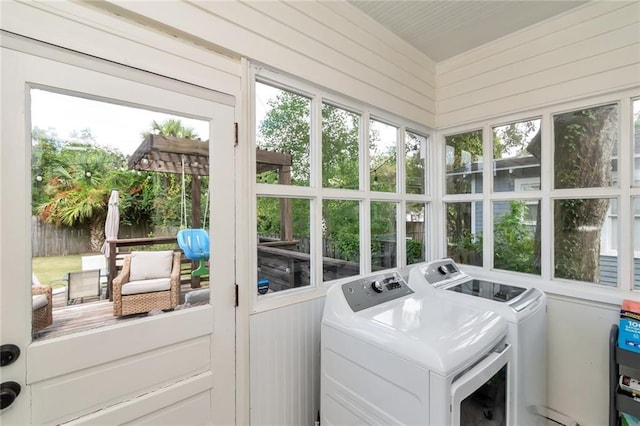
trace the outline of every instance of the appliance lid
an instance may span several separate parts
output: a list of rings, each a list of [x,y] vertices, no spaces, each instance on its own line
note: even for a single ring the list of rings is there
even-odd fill
[[[446,290],[452,291],[501,302],[508,302],[522,295],[527,289],[522,287],[515,286],[487,281],[472,279],[446,288]]]
[[[543,296],[541,290],[485,280],[474,279],[465,273],[450,259],[442,259],[435,261],[418,265],[409,272],[409,282],[412,288],[421,288],[425,286],[481,298],[504,304],[517,312],[522,311]]]
[[[439,297],[425,297],[415,294],[406,296],[356,312],[349,307],[340,288],[336,286],[328,291],[322,325],[329,326],[398,356],[443,376],[447,376],[463,368],[483,354],[487,353],[507,332],[507,321],[496,313],[466,306],[461,303],[451,302]]]
[[[507,284],[482,280],[472,279],[471,280],[445,287],[443,289],[459,293],[482,298],[506,304],[516,311],[521,311],[527,307],[536,300],[541,297],[541,292],[534,288],[528,288],[515,286]]]

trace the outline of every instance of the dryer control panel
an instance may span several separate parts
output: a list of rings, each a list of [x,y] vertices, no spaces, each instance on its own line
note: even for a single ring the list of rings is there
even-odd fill
[[[445,258],[440,260],[434,261],[422,266],[419,266],[421,272],[425,278],[431,285],[440,286],[467,276],[464,272],[461,271],[452,259]]]
[[[342,291],[347,302],[353,311],[356,312],[408,295],[414,293],[407,285],[398,272],[391,272],[365,278],[360,278],[342,285]]]

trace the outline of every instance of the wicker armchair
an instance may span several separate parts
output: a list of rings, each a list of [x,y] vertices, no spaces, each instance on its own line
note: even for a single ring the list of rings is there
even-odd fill
[[[165,251],[144,251],[134,252],[124,258],[123,267],[120,273],[113,281],[113,310],[114,316],[121,316],[139,313],[145,313],[155,309],[167,310],[175,308],[179,304],[180,292],[180,272],[181,252]]]
[[[52,309],[53,305],[52,298],[52,289],[50,286],[38,285],[32,285],[32,304],[33,308],[32,315],[32,332],[36,332],[43,328],[53,324],[52,315]]]

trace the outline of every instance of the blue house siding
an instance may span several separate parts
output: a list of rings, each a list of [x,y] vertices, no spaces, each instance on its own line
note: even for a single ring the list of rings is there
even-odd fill
[[[600,284],[613,287],[617,286],[618,278],[617,257],[613,256],[600,256],[599,267],[600,265]],[[634,258],[634,282],[633,289],[640,289],[640,258]]]

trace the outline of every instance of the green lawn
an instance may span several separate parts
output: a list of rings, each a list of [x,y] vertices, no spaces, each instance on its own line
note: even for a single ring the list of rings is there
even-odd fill
[[[45,284],[50,285],[54,288],[65,286],[66,282],[61,280],[65,273],[73,271],[81,271],[81,257],[80,253],[75,255],[47,257],[37,257],[32,259],[32,265],[33,273],[35,273],[41,284]]]

